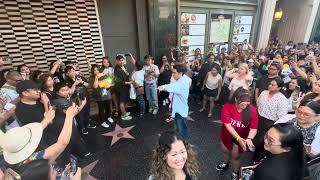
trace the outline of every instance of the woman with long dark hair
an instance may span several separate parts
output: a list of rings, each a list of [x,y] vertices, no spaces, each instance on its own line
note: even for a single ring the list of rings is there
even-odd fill
[[[169,84],[170,82],[171,74],[170,65],[167,57],[164,53],[162,56],[161,54],[160,60],[158,66],[160,74],[159,73],[158,82],[158,86],[164,85],[165,84]],[[167,92],[161,92],[157,95],[159,96],[159,100],[160,104],[162,101],[163,106],[165,106],[170,103],[169,100],[169,93]]]
[[[258,117],[257,112],[254,106],[250,105],[250,91],[240,87],[235,91],[231,102],[226,104],[222,108],[221,117],[223,125],[221,129],[221,133],[220,137],[224,160],[221,164],[217,165],[216,168],[219,171],[227,169],[229,165],[229,162],[231,162],[233,168],[232,179],[234,180],[238,180],[238,174],[240,167],[240,158],[242,153],[248,149],[253,151],[254,146],[252,141],[257,133],[258,123]]]
[[[173,131],[167,131],[160,136],[154,153],[151,172],[152,175],[149,178],[149,180],[191,180],[197,177],[198,173],[199,173],[197,161],[194,153],[192,149],[190,144],[183,140],[181,136]]]
[[[110,61],[108,56],[106,56],[102,58],[102,64],[100,68],[102,73],[104,73],[106,75],[111,77],[114,76],[114,69]],[[110,88],[112,99],[110,106],[110,111],[113,112],[113,104],[115,108],[114,115],[117,116],[118,116],[118,102],[116,96],[115,91],[113,87]]]
[[[102,127],[108,128],[109,126],[108,122],[109,123],[113,123],[114,121],[111,117],[111,107],[110,109],[111,101],[111,94],[110,90],[111,84],[107,84],[106,86],[101,86],[101,83],[98,82],[104,80],[109,77],[106,73],[100,73],[100,70],[98,66],[94,64],[94,65],[91,66],[91,73],[90,84],[93,89],[93,94],[95,98],[97,101],[98,107],[98,111],[100,122]]]
[[[264,137],[264,150],[268,151],[268,155],[254,168],[254,179],[261,180],[302,180],[304,176],[304,166],[303,141],[303,136],[301,132],[295,127],[289,124],[275,124],[268,130]]]

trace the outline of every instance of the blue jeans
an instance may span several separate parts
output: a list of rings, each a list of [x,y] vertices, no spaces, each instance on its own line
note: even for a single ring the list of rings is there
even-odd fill
[[[157,86],[156,82],[150,84],[146,83],[145,84],[145,89],[146,97],[148,101],[149,105],[149,109],[158,110],[158,101],[157,90]]]
[[[187,118],[181,116],[180,114],[176,113],[175,114],[175,119],[174,117],[175,125],[175,129],[176,131],[182,138],[187,139],[189,134],[187,124]]]
[[[143,95],[144,94],[140,95],[136,97],[136,101],[138,106],[137,106],[139,110],[140,115],[141,114],[145,113],[145,103]]]

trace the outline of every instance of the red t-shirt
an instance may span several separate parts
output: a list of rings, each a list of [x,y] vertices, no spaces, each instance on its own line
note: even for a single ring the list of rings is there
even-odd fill
[[[257,112],[255,107],[251,105],[250,106],[251,115],[250,124],[247,126],[244,125],[241,120],[242,116],[242,112],[238,112],[238,111],[235,104],[228,104],[230,103],[226,104],[222,107],[221,118],[223,124],[231,124],[231,125],[239,135],[241,137],[245,139],[246,139],[249,133],[250,129],[257,129],[258,127],[258,117]],[[220,137],[223,144],[230,150],[232,149],[233,140],[233,136],[229,133],[225,126],[223,125],[221,130],[221,134]],[[239,145],[239,147],[240,152],[242,148]]]

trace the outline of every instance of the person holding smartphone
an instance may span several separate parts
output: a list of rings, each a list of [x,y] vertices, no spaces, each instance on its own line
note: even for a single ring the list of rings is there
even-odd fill
[[[222,108],[221,114],[223,126],[222,125],[220,137],[223,154],[223,162],[215,167],[219,171],[226,170],[229,166],[230,161],[233,167],[232,180],[238,180],[239,176],[241,154],[245,151],[255,149],[254,145],[252,141],[254,139],[257,132],[258,124],[258,117],[256,108],[252,105],[250,105],[250,92],[244,88],[240,87],[234,93],[231,103],[225,104]]]

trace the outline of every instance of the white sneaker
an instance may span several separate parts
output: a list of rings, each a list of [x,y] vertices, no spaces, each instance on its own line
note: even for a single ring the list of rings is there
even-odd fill
[[[133,118],[130,116],[121,116],[121,119],[124,120],[131,120]]]
[[[110,123],[114,123],[114,120],[110,117],[107,118]]]
[[[131,113],[132,112],[125,112],[124,116],[129,116]]]
[[[152,108],[149,108],[149,111],[147,112],[152,113]]]
[[[168,104],[170,103],[169,100],[169,99],[165,99],[167,105]]]
[[[166,102],[167,101],[163,100],[163,104],[161,105],[166,106]]]
[[[158,112],[158,110],[153,110],[153,115],[156,115]]]
[[[109,128],[109,125],[105,122],[104,122],[100,125],[103,126],[105,128]]]

